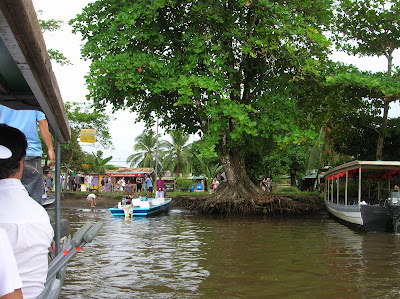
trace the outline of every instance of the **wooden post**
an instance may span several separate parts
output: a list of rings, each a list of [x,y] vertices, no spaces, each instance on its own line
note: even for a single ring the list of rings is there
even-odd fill
[[[359,181],[358,196],[358,203],[360,206],[361,198],[361,167],[359,167]]]
[[[347,206],[348,194],[347,195],[348,189],[348,169],[346,172],[346,176],[345,191],[345,206]]]
[[[336,193],[337,197],[336,195],[337,199],[337,205],[339,205],[339,174],[337,174],[337,195]]]

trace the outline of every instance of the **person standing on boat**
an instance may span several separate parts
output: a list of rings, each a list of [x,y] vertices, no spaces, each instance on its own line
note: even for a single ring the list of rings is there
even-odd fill
[[[6,232],[16,260],[20,278],[22,282],[22,291],[24,299],[37,298],[44,289],[44,284],[46,280],[48,269],[48,249],[51,245],[54,234],[47,212],[42,206],[31,197],[21,182],[24,170],[23,166],[28,145],[24,134],[19,130],[4,124],[0,124],[0,144],[4,150],[0,160],[0,228],[3,228]]]
[[[153,185],[152,180],[150,176],[150,174],[146,174],[146,180],[145,180],[147,192],[147,197],[151,197],[149,196],[152,195],[153,191]]]
[[[0,123],[5,124],[18,129],[24,134],[27,140],[28,144],[24,165],[24,169],[23,173],[22,182],[31,197],[41,204],[43,192],[43,173],[41,164],[42,154],[42,145],[38,135],[37,127],[48,149],[48,157],[49,161],[48,166],[51,167],[55,164],[55,154],[51,136],[46,118],[44,112],[33,110],[16,110],[0,105]]]
[[[162,181],[162,176],[160,175],[158,180],[156,180],[156,193],[155,198],[164,198],[164,192],[165,184],[163,179]]]

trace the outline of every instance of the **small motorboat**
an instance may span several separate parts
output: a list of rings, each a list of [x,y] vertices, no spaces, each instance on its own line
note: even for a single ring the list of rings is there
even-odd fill
[[[158,214],[166,210],[167,210],[172,198],[150,198],[144,197],[136,198],[132,198],[128,196],[124,196],[118,204],[114,207],[109,209],[113,216],[135,217],[136,216],[144,217]]]
[[[46,194],[45,194],[43,195],[42,196],[42,206],[46,206],[51,204],[55,202],[55,196],[50,196]]]

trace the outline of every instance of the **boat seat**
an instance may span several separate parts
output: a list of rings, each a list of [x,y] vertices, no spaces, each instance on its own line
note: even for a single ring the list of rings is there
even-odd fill
[[[132,200],[132,205],[135,206],[140,206],[141,201],[140,198],[135,198],[133,199]]]
[[[141,201],[140,204],[140,208],[150,208],[150,203],[147,201]]]

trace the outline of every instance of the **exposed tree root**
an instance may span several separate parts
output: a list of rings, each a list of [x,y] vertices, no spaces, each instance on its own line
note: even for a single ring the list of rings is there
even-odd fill
[[[218,192],[212,195],[191,197],[189,196],[182,196],[173,200],[172,204],[196,211],[202,214],[227,214],[234,215],[283,214],[299,215],[317,212],[325,209],[322,198],[315,196],[281,195],[268,193],[254,194],[248,193],[244,194],[236,190],[228,190],[224,188],[223,192]]]

